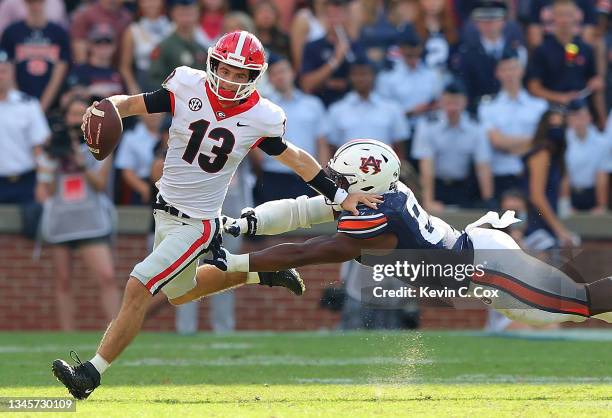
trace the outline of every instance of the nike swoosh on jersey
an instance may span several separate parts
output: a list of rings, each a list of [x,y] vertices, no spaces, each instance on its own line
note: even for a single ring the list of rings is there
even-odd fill
[[[244,124],[239,123],[241,122],[237,122],[237,126],[240,127],[245,127],[250,125]]]

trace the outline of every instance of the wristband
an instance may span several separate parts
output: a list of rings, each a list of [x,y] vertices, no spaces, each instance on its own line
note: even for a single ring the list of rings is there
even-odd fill
[[[248,253],[246,254],[237,254],[239,255],[231,254],[227,254],[227,258],[228,272],[249,272],[249,260],[250,258]]]
[[[341,188],[338,188],[334,197],[333,203],[339,205],[341,205],[348,196],[348,192]]]
[[[336,185],[325,173],[322,168],[313,179],[307,182],[308,185],[324,196],[331,201],[336,202],[336,195],[339,189]]]

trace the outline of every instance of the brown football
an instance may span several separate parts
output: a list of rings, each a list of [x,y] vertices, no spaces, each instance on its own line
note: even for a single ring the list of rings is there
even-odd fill
[[[121,137],[123,128],[122,121],[115,106],[107,99],[104,99],[96,106],[92,108],[91,114],[85,125],[85,137],[90,151],[97,160],[102,160],[112,153],[116,147]]]

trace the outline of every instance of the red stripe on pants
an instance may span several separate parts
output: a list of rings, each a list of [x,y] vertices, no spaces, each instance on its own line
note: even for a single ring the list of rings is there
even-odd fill
[[[498,288],[510,294],[537,305],[546,308],[563,313],[576,314],[588,317],[590,314],[588,307],[580,304],[576,302],[540,293],[519,284],[503,276],[486,273],[482,277],[472,276],[472,282],[476,284],[490,285]]]
[[[211,229],[209,220],[205,220],[207,221],[202,221],[204,230],[202,236],[191,245],[187,251],[183,254],[173,263],[167,268],[157,275],[148,281],[146,286],[149,291],[156,283],[165,278],[169,275],[175,270],[201,246],[207,242],[210,236]]]

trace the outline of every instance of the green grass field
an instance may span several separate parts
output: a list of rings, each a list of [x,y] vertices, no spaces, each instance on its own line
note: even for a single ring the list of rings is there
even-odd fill
[[[308,416],[335,417],[450,416],[457,417],[502,416],[565,416],[612,417],[612,335],[602,332],[570,339],[536,339],[492,337],[474,333],[406,332],[402,333],[239,333],[223,336],[207,335],[183,336],[161,333],[142,334],[103,376],[102,384],[87,401],[77,402],[77,413],[85,416],[146,417],[297,417]],[[75,349],[83,360],[89,359],[95,350],[100,333],[0,333],[0,397],[66,396],[67,392],[50,373],[50,362],[58,356],[69,361],[68,350]]]

